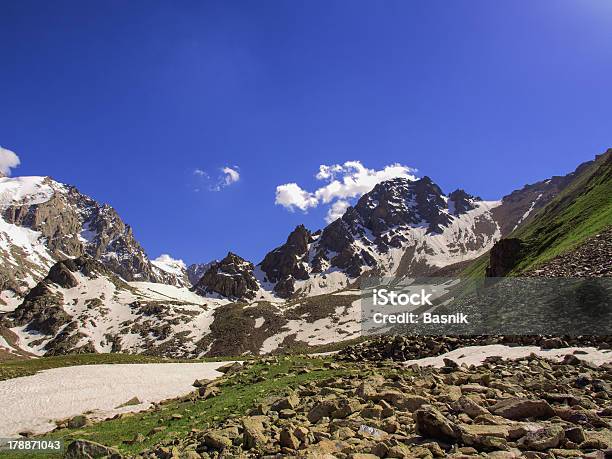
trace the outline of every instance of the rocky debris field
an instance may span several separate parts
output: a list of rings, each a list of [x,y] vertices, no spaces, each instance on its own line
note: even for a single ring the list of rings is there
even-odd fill
[[[612,277],[612,227],[589,239],[575,250],[557,257],[550,261],[545,263],[527,274],[528,276],[539,277]]]
[[[338,360],[325,360],[323,369],[335,371],[331,377],[288,385],[283,393],[258,399],[245,415],[233,415],[207,425],[194,424],[186,435],[163,441],[137,455],[143,458],[241,458],[270,457],[375,459],[380,458],[428,458],[439,457],[462,458],[606,458],[612,454],[612,407],[611,402],[612,364],[608,363],[598,367],[580,359],[580,350],[557,363],[533,355],[519,360],[504,360],[495,357],[489,358],[481,365],[468,367],[447,359],[443,368],[425,368],[391,360],[353,362]],[[195,381],[196,390],[184,400],[214,399],[238,384],[255,384],[265,378],[268,370],[248,371],[263,363],[271,368],[280,360],[276,357],[270,357],[260,361],[228,365],[221,369],[226,375],[217,381]],[[79,458],[99,455],[120,457],[114,449],[79,439],[69,446],[66,457]],[[317,370],[302,364],[291,366],[286,375],[303,375]],[[144,435],[131,441],[144,442]]]
[[[612,345],[612,336],[569,336],[559,337],[535,335],[515,336],[497,336],[493,335],[479,336],[418,336],[382,335],[344,349],[337,356],[339,360],[358,362],[365,360],[375,361],[386,359],[397,361],[405,361],[441,355],[462,347],[501,344],[512,346],[537,346],[543,349],[552,349],[577,346],[604,349],[610,349]]]

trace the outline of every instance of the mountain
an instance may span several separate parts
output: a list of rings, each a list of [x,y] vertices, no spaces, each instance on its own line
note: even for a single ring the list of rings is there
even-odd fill
[[[360,311],[359,280],[369,275],[407,277],[455,273],[469,265],[469,273],[511,274],[564,273],[564,263],[584,267],[594,262],[604,265],[595,275],[609,275],[611,208],[611,150],[568,175],[530,184],[496,201],[485,201],[460,189],[447,194],[427,176],[417,180],[397,178],[377,184],[340,218],[315,233],[300,224],[257,265],[231,252],[220,261],[190,266],[165,254],[150,261],[130,230],[111,207],[99,204],[70,187],[44,177],[0,178],[0,304],[0,350],[22,355],[49,355],[78,352],[125,352],[188,357],[219,355],[256,354],[289,349],[310,349],[360,337]]]
[[[62,184],[47,177],[22,177],[14,178],[2,177],[0,181],[0,290],[6,300],[9,291],[16,297],[23,295],[47,274],[50,267],[58,260],[86,255],[98,260],[125,280],[133,280],[159,282],[181,285],[187,283],[185,274],[170,271],[152,263],[134,236],[131,227],[125,224],[112,207],[102,204],[81,193],[74,187]]]
[[[474,259],[487,252],[495,242],[528,219],[531,213],[549,202],[572,180],[572,175],[565,177],[556,177],[518,190],[498,201],[485,201],[460,189],[446,195],[428,176],[415,181],[399,178],[380,183],[360,198],[354,207],[349,207],[343,216],[319,232],[313,233],[299,225],[289,236],[286,242],[266,255],[258,267],[264,275],[263,281],[272,283],[276,294],[282,297],[329,292],[349,285],[366,273],[387,276],[431,275],[448,266]]]

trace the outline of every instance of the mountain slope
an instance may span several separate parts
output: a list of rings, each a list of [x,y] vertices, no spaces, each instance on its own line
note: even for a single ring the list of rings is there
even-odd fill
[[[604,235],[610,234],[605,230],[612,226],[612,187],[612,150],[608,150],[593,161],[579,167],[566,187],[546,206],[534,214],[529,221],[510,234],[508,239],[500,241],[492,250],[489,262],[489,275],[522,275],[535,270],[542,265],[585,244],[591,238],[600,233]],[[485,260],[480,260],[467,271],[474,274],[482,273]]]

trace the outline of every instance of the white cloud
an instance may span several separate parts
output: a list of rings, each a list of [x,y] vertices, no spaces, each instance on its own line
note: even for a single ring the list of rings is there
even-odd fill
[[[334,202],[328,210],[325,220],[328,224],[342,217],[342,216],[350,205],[349,201],[343,200],[339,200]]]
[[[311,207],[316,207],[318,204],[318,200],[311,194],[301,188],[295,183],[289,183],[283,185],[277,186],[276,193],[275,204],[281,205],[291,211],[297,208],[304,211]]]
[[[240,176],[239,172],[235,169],[226,166],[222,168],[222,171],[225,175],[223,180],[226,187],[227,186],[240,180]]]
[[[185,268],[186,268],[186,265],[183,260],[179,259],[175,259],[168,254],[161,254],[160,256],[153,260],[152,261],[163,264],[168,265],[172,265],[179,266]]]
[[[217,175],[216,179],[211,178],[210,174],[203,169],[197,168],[193,170],[193,175],[198,178],[199,183],[203,183],[205,188],[207,187],[209,191],[213,191],[217,192],[228,186],[232,185],[240,180],[240,175],[238,166],[225,166],[218,171],[220,171]],[[198,186],[196,186],[193,192],[198,192],[202,189]]]
[[[331,204],[327,214],[326,221],[330,222],[340,217],[348,207],[351,199],[357,198],[374,188],[377,183],[397,177],[401,177],[416,181],[415,169],[397,163],[386,166],[382,170],[368,169],[359,161],[348,161],[343,164],[321,165],[315,178],[328,183],[312,192],[308,192],[295,183],[289,183],[277,186],[275,203],[292,211],[297,208],[303,211],[316,207],[321,204]]]
[[[17,154],[10,150],[0,147],[0,174],[5,175],[10,175],[12,169],[16,167],[20,164],[20,159]]]

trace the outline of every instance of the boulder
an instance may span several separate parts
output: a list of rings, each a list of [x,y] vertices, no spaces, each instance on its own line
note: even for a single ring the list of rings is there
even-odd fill
[[[113,448],[94,442],[86,440],[76,440],[69,444],[69,445],[64,456],[65,459],[92,459],[96,458],[119,459],[124,458],[119,451]]]
[[[554,416],[555,412],[549,403],[544,400],[535,400],[515,398],[499,401],[489,409],[494,414],[501,416],[507,419],[516,420],[521,420],[529,418],[548,418]]]
[[[425,407],[427,408],[415,410],[413,417],[416,424],[416,432],[423,437],[443,440],[453,442],[457,440],[457,427],[436,409],[432,407]]]

